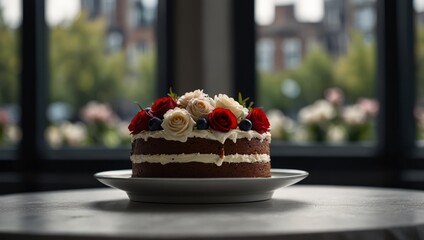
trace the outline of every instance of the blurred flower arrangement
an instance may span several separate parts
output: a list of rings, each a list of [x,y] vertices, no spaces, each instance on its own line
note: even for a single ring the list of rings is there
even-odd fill
[[[122,145],[129,145],[131,140],[127,127],[127,121],[122,121],[113,111],[109,105],[92,101],[85,105],[80,111],[80,121],[73,123],[66,121],[51,125],[46,130],[46,139],[51,147],[56,148],[66,146],[77,147],[89,145],[104,145],[110,147],[114,147]]]
[[[21,137],[20,129],[14,124],[10,121],[9,114],[4,110],[0,109],[0,145],[9,145],[17,143],[20,139]]]
[[[298,123],[296,123],[278,110],[272,110],[267,113],[271,124],[271,131],[273,138],[277,139],[290,140],[296,142],[306,142],[310,141],[319,142],[329,142],[333,143],[344,142],[366,141],[372,139],[373,135],[373,127],[375,118],[378,112],[378,105],[375,100],[363,98],[359,99],[357,103],[352,105],[344,105],[344,95],[340,88],[331,88],[325,91],[325,99],[318,100],[312,104],[304,107],[298,112]]]

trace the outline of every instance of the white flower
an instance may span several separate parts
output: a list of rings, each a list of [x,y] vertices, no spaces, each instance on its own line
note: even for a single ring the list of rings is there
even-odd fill
[[[193,128],[194,128],[195,122],[191,117],[190,113],[187,110],[183,109],[177,107],[177,108],[172,109],[167,111],[164,115],[164,117],[163,121],[161,125],[165,132],[171,136],[172,137],[177,138],[181,138],[182,136],[183,140],[187,140],[187,135],[192,132]]]
[[[76,124],[69,123],[65,123],[60,126],[64,141],[71,146],[79,146],[83,144],[87,137],[87,131],[86,126],[82,123],[74,123]]]
[[[270,124],[270,131],[272,136],[276,138],[283,138],[286,131],[287,132],[292,132],[294,129],[294,122],[288,117],[283,114],[280,110],[274,109],[267,112],[267,117]]]
[[[327,140],[330,142],[334,143],[338,143],[342,142],[346,140],[347,134],[346,129],[341,126],[335,125],[331,125],[328,130],[327,135]]]
[[[131,140],[131,136],[128,129],[128,123],[126,122],[119,122],[117,126],[117,131],[120,138],[127,141]]]
[[[310,135],[307,130],[301,127],[297,127],[294,131],[293,137],[293,141],[298,142],[306,142],[310,140]]]
[[[199,118],[206,117],[214,108],[210,103],[210,102],[204,99],[196,98],[190,100],[186,108],[189,113],[190,113],[194,120],[198,120]]]
[[[244,107],[239,103],[232,98],[231,98],[224,94],[218,94],[220,95],[214,97],[215,105],[216,108],[222,108],[229,109],[236,117],[238,121],[245,118],[248,114],[248,109]]]
[[[208,95],[203,92],[203,90],[201,90],[197,89],[197,90],[190,92],[185,93],[185,94],[178,98],[177,103],[180,107],[185,108],[186,108],[189,102],[193,99],[210,99]]]
[[[56,148],[60,147],[63,143],[63,137],[58,127],[54,126],[50,126],[46,129],[45,133],[45,137],[47,140],[51,148]]]
[[[9,141],[13,143],[17,143],[21,138],[22,134],[20,128],[19,129],[16,125],[10,124],[5,128],[6,137]]]
[[[335,117],[336,113],[336,112],[333,106],[328,101],[322,100],[320,100],[314,103],[315,108],[314,112],[318,121],[326,121],[330,120]]]
[[[360,125],[365,123],[366,119],[367,116],[365,111],[358,105],[352,105],[354,106],[349,106],[345,108],[342,114],[342,116],[344,120],[347,124],[354,125]]]
[[[334,118],[336,114],[336,111],[333,105],[329,102],[325,100],[318,100],[313,104],[309,106],[302,108],[299,113],[299,118],[301,123],[306,124],[315,124],[325,122],[330,120]]]
[[[108,105],[95,102],[96,101],[90,101],[86,106],[81,109],[81,117],[85,122],[89,123],[102,122],[107,123],[111,123],[115,122],[116,118],[116,117],[112,110]]]

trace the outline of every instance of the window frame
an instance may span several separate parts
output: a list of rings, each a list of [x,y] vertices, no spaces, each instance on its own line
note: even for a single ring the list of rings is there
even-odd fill
[[[10,184],[15,185],[14,191],[35,191],[41,189],[39,177],[43,174],[57,172],[86,173],[92,173],[102,170],[127,168],[131,167],[125,156],[129,156],[129,149],[125,147],[110,149],[103,147],[71,148],[52,149],[48,146],[44,136],[44,128],[47,124],[46,111],[48,103],[48,29],[45,17],[45,0],[22,1],[22,21],[20,29],[21,38],[20,43],[21,68],[20,83],[20,96],[21,116],[20,125],[23,134],[20,142],[16,148],[1,149],[0,164],[0,177],[12,172],[14,180]],[[158,14],[156,35],[157,39],[157,78],[156,95],[165,95],[173,83],[171,79],[172,74],[172,31],[173,5],[172,1],[159,0],[157,8]]]
[[[412,1],[392,0],[376,0],[376,18],[377,24],[375,32],[377,43],[377,59],[376,94],[381,108],[377,120],[377,136],[374,144],[348,143],[338,145],[320,144],[308,144],[304,145],[275,141],[271,142],[271,150],[273,167],[293,167],[319,171],[334,170],[361,172],[367,170],[383,176],[379,184],[386,186],[398,186],[402,181],[402,171],[406,171],[410,168],[420,168],[424,166],[423,160],[424,150],[416,147],[415,136],[416,127],[413,112],[415,101],[415,85],[414,20]],[[240,54],[241,49],[248,52],[255,47],[255,37],[254,8],[254,0],[240,1],[233,0],[233,20],[235,36],[233,44],[234,48],[235,76],[235,89],[246,93],[254,99],[256,95],[256,73],[251,70],[254,66],[254,52]],[[250,47],[241,47],[237,45],[246,38]],[[243,77],[250,74],[255,78],[246,78],[243,82]],[[409,79],[409,81],[402,81],[402,79]],[[346,169],[347,165],[352,169]],[[310,162],[305,162],[306,158]]]
[[[415,120],[413,114],[415,103],[415,82],[414,27],[412,1],[392,0],[377,0],[377,28],[376,32],[377,42],[377,95],[380,105],[380,113],[378,119],[377,138],[375,144],[360,143],[335,145],[321,144],[294,144],[275,141],[271,142],[272,165],[277,168],[297,168],[310,171],[312,176],[304,182],[310,183],[355,184],[362,182],[358,175],[366,172],[375,177],[372,184],[383,186],[402,186],[402,171],[410,169],[424,169],[424,149],[417,147],[415,140]],[[21,127],[23,132],[21,143],[17,149],[1,150],[0,173],[13,172],[19,176],[16,180],[20,187],[17,191],[34,191],[40,189],[39,176],[44,174],[61,173],[88,173],[91,178],[91,174],[103,170],[130,168],[130,164],[128,160],[129,148],[109,149],[95,147],[83,149],[65,148],[58,150],[49,149],[44,139],[44,131],[47,121],[44,113],[47,106],[48,87],[47,74],[47,27],[44,20],[45,0],[22,1],[21,54],[22,63],[21,86],[21,105],[26,107],[22,111]],[[257,98],[256,90],[255,43],[254,0],[237,1],[230,0],[232,9],[233,73],[233,95],[242,92],[253,99]],[[164,95],[173,84],[174,68],[173,29],[175,5],[174,1],[158,0],[158,10],[157,37],[158,41],[157,76],[158,80],[157,95]],[[341,174],[341,178],[333,179],[328,172]],[[401,79],[410,79],[410,81],[401,81]]]

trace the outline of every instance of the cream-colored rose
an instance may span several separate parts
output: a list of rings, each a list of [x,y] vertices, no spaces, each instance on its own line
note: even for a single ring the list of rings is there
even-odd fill
[[[186,108],[187,110],[191,115],[196,122],[199,118],[206,117],[214,108],[210,103],[210,102],[204,99],[198,98],[200,99],[194,99],[190,100]]]
[[[215,105],[216,108],[225,108],[230,110],[236,117],[238,121],[245,118],[246,117],[248,113],[248,109],[244,107],[239,103],[232,98],[224,94],[218,94],[220,95],[214,97]]]
[[[161,125],[165,132],[170,136],[177,139],[182,139],[186,142],[188,134],[192,132],[193,128],[194,128],[195,122],[191,117],[190,113],[186,110],[178,107],[167,111],[164,115],[163,121]]]
[[[201,90],[197,89],[197,90],[190,92],[185,93],[185,94],[178,98],[177,103],[180,107],[185,108],[186,108],[191,99],[205,98],[209,98],[208,95],[203,92],[203,90]]]

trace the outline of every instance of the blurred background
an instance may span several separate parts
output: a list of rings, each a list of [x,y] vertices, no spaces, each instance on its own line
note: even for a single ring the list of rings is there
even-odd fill
[[[273,168],[296,168],[310,171],[309,184],[341,184],[424,189],[424,60],[424,1],[332,0],[225,0],[221,1],[203,0],[172,1],[162,0],[46,0],[40,1],[0,0],[0,193],[100,186],[91,176],[97,171],[130,168],[129,153],[131,139],[127,127],[129,122],[138,109],[137,103],[146,108],[157,98],[166,94],[170,86],[178,95],[200,87],[210,94],[226,93],[235,97],[239,91],[265,110],[271,123]]]

